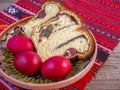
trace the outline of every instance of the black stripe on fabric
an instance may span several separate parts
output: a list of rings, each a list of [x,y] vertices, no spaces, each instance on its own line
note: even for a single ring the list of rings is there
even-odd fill
[[[89,71],[94,75],[96,75],[97,72],[96,72],[92,70]]]
[[[78,89],[75,87],[71,85],[69,87],[73,89],[74,90],[81,90],[79,89]]]
[[[119,9],[116,9],[114,8],[115,6],[111,6],[111,4],[109,2],[106,1],[106,2],[102,3],[102,0],[98,0],[96,2],[91,0],[87,0],[89,3],[94,4],[94,5],[102,8],[112,12],[120,14]],[[113,4],[115,0],[110,0],[113,1]],[[98,2],[97,4],[96,2]],[[109,3],[109,5],[107,3]],[[99,4],[100,3],[100,4]],[[107,4],[107,5],[106,5]]]
[[[102,28],[101,26],[94,23],[95,22],[90,22],[86,21],[85,24],[86,22],[86,27],[90,29],[92,31],[94,31],[103,35],[107,37],[107,38],[105,39],[110,38],[110,42],[114,43],[115,45],[120,37],[120,34],[118,32],[120,31],[116,30],[114,31],[117,31],[113,33],[113,31],[108,28],[103,26]],[[112,28],[112,27],[111,26],[111,28]]]
[[[99,49],[98,50],[97,58],[98,58],[104,62],[106,61],[109,55],[110,54],[108,54],[104,52]]]

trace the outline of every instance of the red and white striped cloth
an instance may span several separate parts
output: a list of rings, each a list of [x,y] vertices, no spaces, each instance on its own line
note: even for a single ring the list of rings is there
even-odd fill
[[[89,28],[89,30],[91,30],[95,37],[97,41],[98,47],[98,53],[95,64],[94,65],[90,71],[80,80],[73,84],[62,88],[58,90],[84,90],[85,86],[94,78],[96,74],[103,65],[111,53],[118,43],[120,39],[120,0],[57,0],[58,2],[62,2],[64,6],[73,11],[79,14],[81,18],[85,21],[87,28]],[[0,32],[1,32],[9,25],[21,19],[26,17],[31,16],[38,12],[40,8],[42,3],[46,1],[47,0],[18,0],[18,1],[3,11],[0,12]],[[7,81],[1,76],[0,77],[0,90],[25,90],[12,84]]]

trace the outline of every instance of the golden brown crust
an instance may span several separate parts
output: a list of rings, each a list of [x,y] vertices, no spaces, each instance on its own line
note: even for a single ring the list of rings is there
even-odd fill
[[[89,42],[89,47],[87,51],[88,52],[83,53],[85,54],[81,53],[78,53],[70,57],[69,58],[69,59],[73,59],[77,57],[79,58],[77,59],[84,60],[90,57],[93,52],[95,48],[95,42],[94,38],[92,34],[89,30],[85,28],[81,30],[80,29],[79,27],[77,30],[78,31],[87,37],[87,38]]]
[[[79,28],[82,28],[85,23],[84,22],[82,18],[79,18],[81,17],[77,14],[65,8],[66,9],[62,9],[60,13],[66,13],[72,16],[76,19],[80,26]],[[71,18],[72,18],[72,17],[71,16]]]
[[[84,53],[86,54],[78,54],[78,58],[81,59],[85,59],[89,57],[90,57],[94,50],[95,46],[95,41],[92,35],[89,30],[85,29],[83,30],[79,30],[84,33],[84,35],[88,38],[89,42],[89,47],[87,52]]]
[[[49,3],[53,3],[57,4],[60,8],[60,12],[58,14],[62,13],[66,13],[72,16],[76,19],[79,24],[78,30],[77,28],[76,31],[78,31],[78,32],[83,34],[84,35],[85,35],[88,40],[89,44],[89,46],[88,50],[84,53],[78,53],[72,56],[68,57],[69,59],[73,59],[77,57],[82,60],[83,60],[90,57],[93,51],[94,51],[95,45],[95,41],[92,35],[88,29],[84,28],[85,26],[84,22],[80,17],[79,15],[75,13],[70,10],[69,10],[66,8],[65,8],[63,4],[59,3],[54,0],[47,0],[47,2],[46,2],[42,5],[41,9],[43,9],[45,5]],[[35,44],[36,41],[35,40],[36,37],[33,38],[33,36],[34,36],[36,32],[35,31],[36,27],[33,27],[33,29],[31,33],[32,33],[31,38],[32,39],[36,49],[38,52],[37,46]],[[55,17],[51,18],[37,27],[38,28],[43,26],[49,24],[49,21],[50,23],[52,19],[53,20],[57,15]],[[37,17],[37,16],[40,11],[31,19],[32,20]]]
[[[28,23],[36,18],[41,10],[43,10],[46,4],[50,3],[54,3],[58,5],[60,10],[60,14],[61,13],[65,12],[70,14],[76,18],[79,22],[80,23],[82,24],[81,27],[85,24],[83,20],[79,15],[72,11],[66,8],[62,3],[58,2],[55,0],[47,0],[41,7],[40,11],[37,12],[31,19],[26,22],[27,23]],[[55,17],[56,17],[56,16],[55,15]],[[45,21],[45,23],[46,23],[46,22]]]
[[[78,22],[79,30],[82,30],[84,23],[83,19],[78,16],[78,15],[73,12],[63,9],[57,14],[67,13],[65,14],[67,14],[74,17],[77,21]],[[48,24],[58,16],[56,14],[56,16],[50,19],[38,26],[38,27],[42,27],[43,25],[47,25]],[[32,34],[34,31],[33,29],[33,31]]]
[[[86,25],[85,24],[83,19],[76,13],[71,10],[66,8],[60,1],[59,3],[61,6],[61,11],[59,12],[65,12],[70,14],[76,18],[77,18],[78,21],[82,24],[81,27],[82,29],[82,26]],[[57,1],[57,3],[58,3],[58,2]]]
[[[40,9],[31,19],[26,22],[27,23],[28,23],[36,18],[41,10],[44,10],[46,4],[47,5],[49,3],[54,3],[58,5],[60,10],[61,10],[62,5],[54,0],[48,0],[44,3],[43,4]]]

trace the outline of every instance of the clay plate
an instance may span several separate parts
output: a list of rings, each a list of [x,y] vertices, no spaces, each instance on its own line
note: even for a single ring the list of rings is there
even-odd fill
[[[95,48],[93,53],[89,60],[85,63],[87,64],[83,66],[85,67],[81,67],[84,69],[81,70],[76,74],[75,75],[68,78],[67,79],[56,82],[47,83],[43,84],[39,83],[40,84],[36,84],[29,82],[25,82],[14,78],[5,72],[5,70],[3,70],[1,62],[4,58],[5,59],[3,52],[4,53],[5,44],[7,40],[7,38],[10,38],[7,36],[10,31],[12,33],[13,28],[21,24],[22,23],[23,23],[30,19],[32,17],[29,17],[27,18],[20,20],[17,22],[13,24],[8,27],[1,33],[0,34],[0,75],[10,82],[11,83],[12,83],[17,86],[28,89],[34,89],[47,90],[49,89],[50,90],[64,87],[69,85],[79,80],[85,75],[86,75],[93,65],[96,59],[97,53],[97,46],[96,41],[93,35],[92,35],[94,39],[95,43]],[[6,69],[8,68],[3,68]],[[12,35],[11,33],[10,35]]]

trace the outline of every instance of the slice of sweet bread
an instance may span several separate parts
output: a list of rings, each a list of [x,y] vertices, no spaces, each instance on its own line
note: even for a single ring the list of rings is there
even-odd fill
[[[27,22],[26,21],[25,25],[22,26],[23,31],[26,36],[30,37],[31,33],[31,31],[32,31],[35,26],[36,28],[36,26],[46,22],[47,21],[58,14],[58,13],[61,9],[61,5],[58,3],[54,1],[49,1],[45,2],[41,7],[41,10],[31,19]]]
[[[36,48],[37,53],[41,56],[42,60],[44,61],[50,57],[53,56],[57,55],[61,55],[66,57],[70,59],[74,59],[77,55],[79,59],[85,59],[89,57],[93,51],[94,49],[94,40],[92,36],[89,32],[89,31],[85,29],[83,31],[81,28],[83,25],[82,20],[75,14],[70,11],[64,10],[63,10],[57,14],[56,17],[55,17],[51,19],[47,22],[43,24],[38,26],[39,27],[34,27],[34,30],[32,32],[31,39],[32,39],[34,44]]]
[[[93,38],[89,31],[85,29],[83,29],[84,25],[83,21],[78,15],[71,11],[67,9],[61,4],[58,3],[53,0],[50,0],[43,4],[41,9],[40,12],[39,12],[22,27],[24,32],[26,35],[27,36],[31,38],[35,46],[37,53],[39,54],[43,61],[44,61],[50,57],[58,55],[61,55],[66,57],[70,59],[75,59],[73,58],[77,57],[80,59],[85,59],[89,57],[92,53],[94,49],[94,45],[95,43]]]
[[[70,59],[72,59],[76,57],[76,56],[80,59],[85,59],[89,57],[92,53],[94,49],[94,40],[92,36],[88,30],[80,30],[79,28],[75,29],[74,30],[72,26],[71,25],[71,29],[70,27],[68,28],[69,27],[60,30],[56,32],[51,32],[49,36],[45,36],[43,35],[42,37],[42,33],[45,33],[44,31],[41,31],[41,33],[37,33],[32,35],[32,39],[35,45],[37,52],[41,57],[43,61],[44,61],[50,57],[57,55],[61,55],[66,57]],[[49,31],[48,29],[47,31]]]

